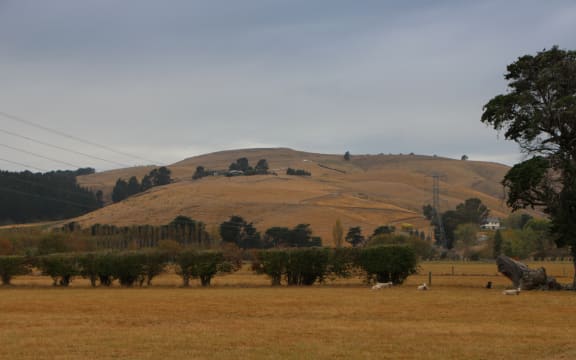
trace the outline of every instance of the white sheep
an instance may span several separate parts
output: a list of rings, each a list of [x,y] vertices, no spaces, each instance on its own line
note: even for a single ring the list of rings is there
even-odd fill
[[[423,291],[428,290],[428,287],[426,283],[422,283],[424,284],[418,286],[417,289],[419,291]]]
[[[503,294],[506,295],[519,295],[521,291],[521,288],[516,288],[518,289],[508,289],[503,291]]]
[[[373,287],[372,285],[372,290],[379,290],[385,288],[391,288],[393,286],[393,282],[379,283],[378,281]]]

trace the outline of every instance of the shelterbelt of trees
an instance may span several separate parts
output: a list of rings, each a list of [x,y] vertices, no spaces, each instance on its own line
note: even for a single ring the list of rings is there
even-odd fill
[[[74,171],[55,171],[43,173],[33,173],[29,171],[19,172],[0,171],[0,220],[0,225],[64,219],[78,216],[102,207],[102,191],[95,192],[77,185],[76,176],[95,173],[93,168],[81,168]]]
[[[80,186],[77,182],[77,176],[87,175],[96,173],[94,169],[88,167],[75,170],[61,170],[42,173],[33,173],[29,171],[19,172],[0,171],[0,213],[0,225],[68,219],[76,217],[98,209],[104,206],[103,194],[101,190],[95,191]],[[149,188],[168,184],[172,181],[169,168],[162,167],[154,169],[139,182],[135,176],[127,180],[118,179],[112,195],[113,202],[117,202],[137,193],[148,190]]]

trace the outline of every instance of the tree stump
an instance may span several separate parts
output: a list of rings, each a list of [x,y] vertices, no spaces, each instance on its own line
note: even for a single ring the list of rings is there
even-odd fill
[[[532,290],[536,289],[547,290],[558,290],[564,288],[559,284],[557,283],[554,277],[547,276],[545,268],[531,269],[523,263],[514,260],[506,256],[500,255],[496,260],[498,271],[511,280],[513,284],[514,288],[520,288],[523,290]]]

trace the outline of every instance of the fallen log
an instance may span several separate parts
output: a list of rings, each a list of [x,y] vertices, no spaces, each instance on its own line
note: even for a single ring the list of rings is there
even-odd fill
[[[559,290],[563,289],[563,286],[557,282],[555,278],[547,275],[545,268],[531,269],[526,265],[520,262],[503,255],[500,255],[496,260],[498,271],[511,280],[515,289],[519,288],[523,290],[532,290],[536,289],[545,290]]]

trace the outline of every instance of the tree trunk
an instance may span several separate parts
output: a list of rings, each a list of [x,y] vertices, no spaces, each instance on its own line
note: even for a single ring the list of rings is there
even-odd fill
[[[11,285],[11,276],[7,274],[2,274],[1,278],[2,280],[2,285],[6,285],[5,286]]]
[[[281,274],[272,274],[271,277],[271,285],[274,286],[280,286],[281,284]]]
[[[564,288],[559,284],[557,283],[554,277],[547,276],[546,271],[543,267],[536,269],[531,269],[523,263],[514,260],[506,256],[501,255],[496,260],[499,272],[501,273],[512,281],[514,288],[519,288],[523,290],[544,289],[552,289],[556,290]]]
[[[572,255],[574,271],[574,274],[572,286],[572,290],[576,290],[576,246],[572,246]]]
[[[200,278],[202,287],[206,287],[210,286],[212,276],[210,275],[201,275]]]
[[[188,274],[182,274],[183,284],[182,286],[185,287],[189,287],[190,277]]]
[[[572,288],[574,290],[576,290],[576,260],[574,260],[574,274]]]

